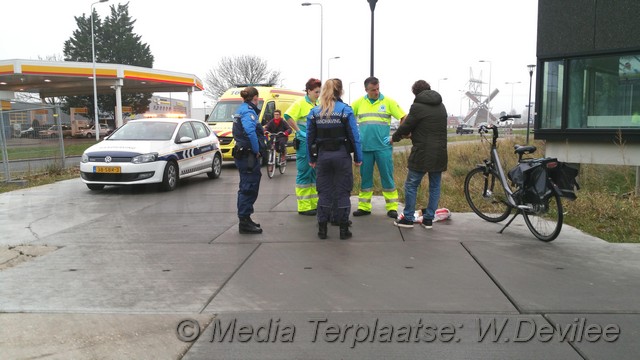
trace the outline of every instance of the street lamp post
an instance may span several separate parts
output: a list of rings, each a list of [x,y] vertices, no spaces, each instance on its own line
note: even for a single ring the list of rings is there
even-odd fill
[[[349,85],[349,104],[351,104],[351,85],[357,82],[350,82]]]
[[[207,115],[206,106],[206,101],[207,100],[203,101],[203,110],[204,114],[203,118],[205,122],[206,120]]]
[[[374,76],[374,13],[377,0],[367,0],[370,6],[371,12],[371,43],[370,64],[370,76]]]
[[[320,6],[321,17],[320,22],[320,35],[321,39],[320,50],[320,79],[322,83],[323,77],[322,78],[323,70],[323,7],[321,3],[312,3],[306,2],[301,4],[303,6],[307,6],[316,5]]]
[[[513,114],[514,112],[513,104],[514,88],[514,84],[520,84],[521,82],[522,81],[519,81],[515,82],[505,82],[505,84],[511,85],[511,106],[510,110]]]
[[[488,60],[479,60],[479,62],[485,62],[489,63],[490,67],[489,78],[489,84],[488,82],[489,87],[487,99],[487,107],[489,110],[490,113],[491,109],[490,105],[491,99],[491,93],[492,91],[491,86],[492,68],[492,62]]]
[[[331,78],[330,73],[330,61],[336,59],[340,59],[340,56],[334,56],[336,57],[332,57],[328,59],[328,72],[327,77],[330,78]]]
[[[444,78],[442,78],[438,79],[438,86],[437,91],[440,92],[440,82],[441,80],[445,80],[445,81],[449,79],[446,77]]]
[[[526,137],[526,143],[528,146],[529,142],[530,122],[531,120],[531,97],[532,81],[532,77],[534,69],[536,65],[532,64],[526,66],[529,68],[530,79],[530,87],[529,91],[528,108],[527,124]]]
[[[100,0],[91,4],[91,25],[90,23],[91,30],[92,52],[92,74],[93,84],[94,106],[94,118],[95,120],[94,125],[94,129],[96,133],[96,141],[99,141],[100,129],[98,114],[97,88],[96,73],[95,47],[94,32],[94,21],[93,19],[94,5],[100,3],[106,2],[109,0]]]

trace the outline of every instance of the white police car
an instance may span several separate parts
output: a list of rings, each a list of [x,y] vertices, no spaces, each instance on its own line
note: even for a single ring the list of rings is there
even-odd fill
[[[101,190],[106,185],[126,185],[160,183],[163,190],[170,191],[176,189],[179,179],[206,173],[212,180],[220,176],[222,167],[222,158],[218,138],[203,121],[192,119],[156,118],[158,119],[131,120],[101,142],[88,148],[83,154],[80,168],[82,180],[90,190]]]

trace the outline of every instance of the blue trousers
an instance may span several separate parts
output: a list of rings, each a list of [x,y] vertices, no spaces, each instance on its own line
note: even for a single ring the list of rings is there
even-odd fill
[[[362,164],[360,168],[361,180],[361,188],[359,194],[359,198],[358,209],[366,211],[372,211],[372,207],[371,202],[373,194],[373,184],[374,164],[378,166],[382,187],[382,194],[385,200],[385,207],[386,211],[397,211],[398,205],[398,193],[395,184],[393,175],[394,171],[393,164],[393,150],[390,145],[388,148],[376,151],[363,151],[363,157]]]
[[[309,158],[307,152],[307,142],[301,140],[300,147],[296,152],[296,165],[297,169],[296,180],[296,184],[316,184],[316,171],[309,166]]]
[[[415,221],[415,215],[414,217],[417,194],[417,190],[426,172],[420,172],[409,169],[405,185],[405,200],[404,217],[410,221]],[[441,184],[441,178],[442,172],[428,172],[429,182],[429,198],[426,213],[422,214],[424,219],[434,219],[435,212],[437,209],[440,196]]]
[[[369,189],[373,188],[373,181],[374,165],[377,164],[383,189],[395,189],[395,185],[393,175],[394,171],[393,162],[393,149],[390,147],[386,149],[375,151],[363,151],[363,157],[362,164],[360,168],[361,178],[362,176],[361,185],[362,189]]]
[[[237,213],[239,218],[245,218],[250,216],[254,211],[253,205],[257,199],[259,191],[261,176],[261,172],[260,168],[261,162],[255,155],[251,154],[234,161],[239,172],[240,179],[237,203],[238,212]]]
[[[350,196],[353,186],[352,159],[350,154],[342,147],[336,151],[319,151],[316,166],[316,183],[318,194],[318,209],[317,216],[318,222],[327,222],[331,220],[344,223],[348,222],[351,208]],[[332,205],[336,207],[332,210]]]

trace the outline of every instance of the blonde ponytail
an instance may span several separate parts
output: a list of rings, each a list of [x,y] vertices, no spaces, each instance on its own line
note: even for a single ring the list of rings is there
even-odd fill
[[[342,81],[339,79],[330,79],[325,82],[319,99],[320,101],[320,117],[329,117],[335,108],[335,104],[336,100],[340,98],[343,92],[342,87]]]

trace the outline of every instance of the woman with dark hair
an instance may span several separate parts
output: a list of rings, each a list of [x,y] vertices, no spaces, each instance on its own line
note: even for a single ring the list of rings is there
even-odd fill
[[[237,205],[239,221],[239,233],[244,234],[256,234],[263,233],[260,224],[254,222],[250,216],[254,211],[253,205],[258,197],[261,175],[261,149],[266,147],[263,128],[258,120],[260,111],[257,106],[259,96],[256,88],[250,86],[242,90],[240,94],[244,101],[234,116],[232,131],[236,144],[233,150],[233,154],[240,177]]]
[[[312,108],[317,105],[319,95],[322,81],[312,78],[307,81],[305,86],[306,96],[296,102],[286,110],[284,117],[292,128],[296,131],[295,141],[297,142],[296,151],[296,166],[297,170],[295,191],[297,199],[297,207],[299,215],[316,216],[318,195],[316,189],[316,174],[314,169],[309,166],[309,161],[307,151],[307,116]]]
[[[325,82],[320,100],[320,105],[313,108],[307,118],[307,150],[309,154],[309,165],[317,171],[318,206],[317,217],[319,225],[318,235],[320,239],[327,239],[327,223],[330,219],[333,201],[337,201],[337,209],[334,209],[334,218],[339,222],[340,230],[340,239],[349,239],[353,234],[349,231],[350,195],[353,185],[352,161],[359,167],[362,161],[362,149],[356,121],[352,109],[341,100],[343,93],[342,81],[338,79],[330,79]],[[315,144],[317,154],[312,153],[312,148]],[[350,152],[354,153],[353,159]]]

